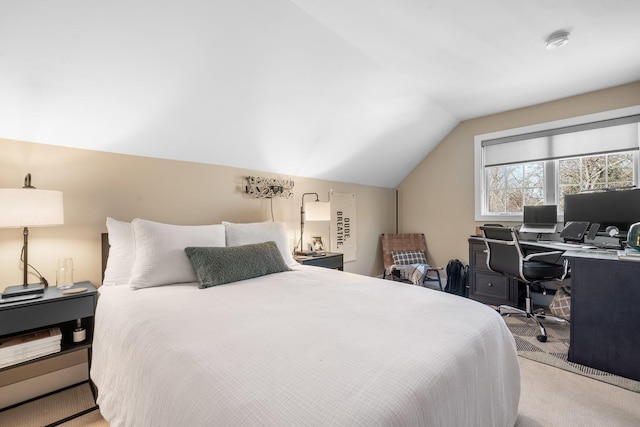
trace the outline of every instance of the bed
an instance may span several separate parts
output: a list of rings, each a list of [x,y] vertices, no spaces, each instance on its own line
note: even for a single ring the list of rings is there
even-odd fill
[[[113,283],[101,287],[96,311],[91,376],[98,390],[98,401],[103,417],[113,426],[514,426],[520,394],[520,375],[513,337],[497,312],[479,303],[431,289],[317,267],[289,263],[288,270],[205,288],[199,287],[199,281],[173,283],[134,289],[129,283]],[[236,243],[265,239],[264,233],[245,233]],[[163,243],[152,239],[151,245]]]

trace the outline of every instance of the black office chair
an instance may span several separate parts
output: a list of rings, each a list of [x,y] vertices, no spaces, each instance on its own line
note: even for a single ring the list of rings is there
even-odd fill
[[[546,319],[562,323],[569,323],[566,319],[534,312],[531,299],[531,289],[532,285],[538,284],[542,281],[556,280],[561,281],[567,276],[568,264],[566,259],[560,264],[554,263],[561,259],[562,251],[542,252],[524,256],[518,238],[516,228],[497,226],[480,226],[487,249],[487,265],[490,270],[507,276],[525,283],[526,289],[525,310],[505,305],[498,306],[498,311],[504,315],[519,314],[535,320],[540,330],[540,334],[536,338],[541,342],[547,342],[546,330],[539,319]],[[509,309],[512,313],[502,313],[502,309]]]

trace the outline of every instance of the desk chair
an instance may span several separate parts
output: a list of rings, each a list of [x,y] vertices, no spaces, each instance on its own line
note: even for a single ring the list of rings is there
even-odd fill
[[[421,283],[413,283],[422,286],[428,281],[437,281],[440,290],[443,291],[442,284],[440,278],[440,272],[444,267],[436,267],[428,266],[426,262],[427,245],[424,234],[420,233],[407,233],[405,234],[381,234],[384,270],[382,278],[386,278],[389,274],[393,280],[411,282],[411,280],[402,279],[400,270],[402,265],[419,264],[426,266],[425,274],[422,276]],[[428,272],[436,272],[436,278],[427,277]],[[398,262],[393,262],[395,257]]]
[[[531,289],[532,285],[538,284],[542,281],[556,280],[561,281],[567,276],[568,264],[566,258],[561,265],[553,262],[559,260],[563,252],[558,251],[534,253],[524,257],[515,228],[496,226],[480,226],[487,249],[487,265],[490,270],[496,272],[525,283],[526,289],[525,310],[504,305],[497,308],[502,315],[518,314],[535,320],[541,333],[536,338],[541,342],[547,342],[546,329],[539,319],[546,319],[562,323],[568,323],[568,321],[561,318],[533,312],[531,297]],[[516,313],[502,313],[501,309],[507,309]]]

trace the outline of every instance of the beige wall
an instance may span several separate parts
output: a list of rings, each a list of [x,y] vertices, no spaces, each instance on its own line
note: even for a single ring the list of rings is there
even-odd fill
[[[401,232],[425,232],[429,249],[429,260],[436,265],[445,266],[449,259],[456,258],[468,263],[468,237],[475,232],[475,227],[482,224],[474,222],[474,135],[482,134],[631,106],[640,104],[640,81],[634,83],[534,106],[461,122],[399,185],[399,227]]]
[[[0,188],[21,188],[26,173],[32,173],[32,184],[41,189],[59,190],[63,192],[65,212],[65,225],[57,227],[30,228],[29,262],[47,278],[50,284],[55,284],[55,264],[59,257],[73,257],[75,266],[74,280],[91,280],[95,284],[101,283],[100,233],[106,231],[105,222],[107,215],[124,221],[139,217],[161,222],[180,224],[209,224],[224,221],[246,222],[271,220],[270,201],[245,198],[241,192],[243,175],[271,176],[275,175],[228,167],[116,154],[0,139]],[[368,275],[382,274],[379,235],[393,230],[395,226],[394,190],[390,189],[303,178],[292,177],[295,183],[293,199],[273,199],[273,213],[276,221],[285,221],[292,240],[300,236],[299,212],[302,192],[318,192],[322,201],[327,201],[329,191],[357,193],[357,261],[345,264],[345,271]],[[0,229],[0,291],[9,285],[22,283],[22,271],[19,257],[22,244],[22,232],[18,229]],[[319,234],[328,242],[329,223],[308,223],[304,230],[306,238]],[[37,277],[30,276],[30,283],[37,283]]]

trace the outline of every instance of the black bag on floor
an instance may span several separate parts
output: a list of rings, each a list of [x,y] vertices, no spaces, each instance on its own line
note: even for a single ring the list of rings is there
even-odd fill
[[[446,269],[447,279],[445,290],[446,292],[466,297],[468,294],[468,266],[465,265],[457,259],[453,259],[448,262]]]

